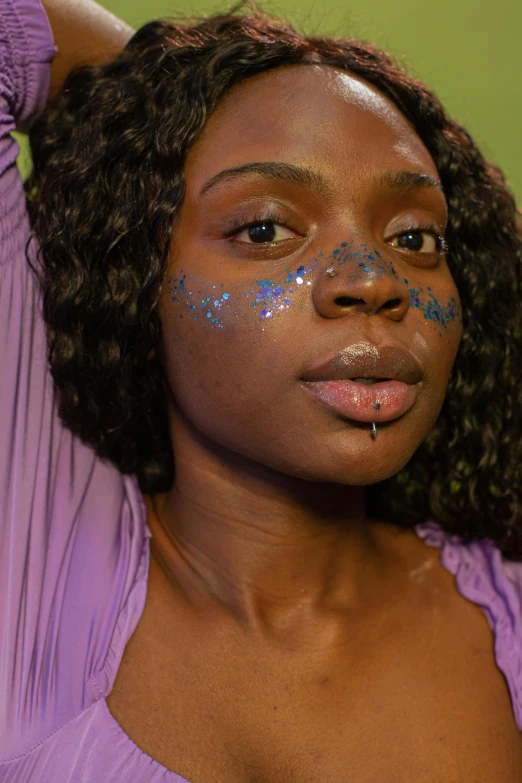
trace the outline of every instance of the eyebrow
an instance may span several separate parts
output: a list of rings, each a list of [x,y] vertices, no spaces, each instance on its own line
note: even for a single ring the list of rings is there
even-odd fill
[[[321,194],[326,194],[332,187],[321,173],[297,164],[282,162],[253,162],[220,171],[208,180],[202,188],[197,199],[201,198],[217,185],[226,181],[231,181],[255,175],[261,176],[269,180],[286,181],[299,186],[315,190]],[[428,175],[416,172],[406,171],[390,171],[385,172],[379,179],[381,184],[391,190],[410,190],[416,188],[435,188],[443,193],[442,185],[440,181]]]
[[[254,175],[259,175],[267,179],[274,180],[286,181],[299,186],[323,192],[328,190],[327,180],[323,175],[300,165],[283,162],[252,162],[237,167],[226,169],[218,173],[208,180],[199,193],[199,199],[219,183]]]
[[[380,179],[382,184],[392,190],[408,190],[416,188],[434,188],[443,192],[442,184],[438,179],[422,173],[407,171],[386,171]]]

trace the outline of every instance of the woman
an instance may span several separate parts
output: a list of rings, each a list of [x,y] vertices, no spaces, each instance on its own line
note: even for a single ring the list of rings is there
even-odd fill
[[[369,43],[305,37],[253,7],[185,24],[151,22],[102,62],[102,46],[92,43],[92,64],[74,71],[74,14],[48,12],[63,59],[44,113],[53,49],[51,30],[37,0],[3,0],[2,272],[2,452],[2,704],[0,781],[189,781],[193,783],[435,781],[522,781],[522,566],[520,406],[520,242],[516,235],[515,206],[499,171],[485,161],[465,131],[447,117],[434,96]],[[35,171],[26,186],[33,239],[9,130],[29,120]],[[108,47],[127,32],[88,5]]]

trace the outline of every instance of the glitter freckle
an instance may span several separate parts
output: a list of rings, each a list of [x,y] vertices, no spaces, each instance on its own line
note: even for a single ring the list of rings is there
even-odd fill
[[[325,269],[334,263],[340,273],[345,265],[346,281],[362,280],[367,274],[383,275],[403,280],[405,287],[412,285],[407,278],[400,278],[392,263],[383,258],[377,249],[370,250],[366,243],[357,244],[353,241],[342,242],[326,256],[322,251],[313,258],[291,270],[287,268],[277,282],[269,279],[252,281],[253,288],[238,284],[232,294],[223,290],[226,284],[207,282],[207,291],[186,291],[185,280],[196,280],[186,276],[181,269],[178,278],[171,278],[169,288],[172,300],[178,306],[182,306],[193,312],[194,320],[198,320],[203,327],[204,323],[223,329],[222,318],[240,315],[240,311],[234,311],[232,303],[234,299],[239,305],[243,299],[248,307],[254,307],[261,320],[277,317],[280,312],[294,307],[303,310],[303,305],[293,300],[298,298],[299,293],[303,294],[303,286],[312,286],[312,280],[306,277],[318,269]],[[439,302],[429,286],[425,289],[409,287],[410,307],[418,309],[422,314],[427,325],[437,329],[438,334],[443,334],[442,329],[447,332],[449,323],[461,318],[459,303],[453,297],[445,306]],[[200,300],[201,304],[194,303],[195,296],[207,293],[208,289],[222,289]],[[202,312],[198,316],[197,312],[201,306]]]

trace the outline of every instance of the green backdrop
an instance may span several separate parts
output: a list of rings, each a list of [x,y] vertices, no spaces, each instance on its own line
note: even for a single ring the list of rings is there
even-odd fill
[[[467,128],[486,156],[502,168],[518,201],[522,206],[522,145],[519,140],[522,126],[521,76],[522,72],[522,46],[519,39],[522,26],[522,0],[499,0],[493,2],[470,0],[356,0],[346,3],[326,0],[322,5],[309,0],[261,0],[260,4],[267,10],[287,18],[304,32],[364,38],[375,42],[397,57],[409,71],[434,89],[450,113]],[[232,4],[226,0],[177,0],[106,0],[101,4],[137,28],[152,19],[182,12],[201,14],[228,9]]]

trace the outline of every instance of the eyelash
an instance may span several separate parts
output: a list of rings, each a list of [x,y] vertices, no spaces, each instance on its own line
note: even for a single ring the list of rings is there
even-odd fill
[[[289,227],[288,222],[274,210],[268,210],[263,214],[255,214],[252,220],[248,221],[244,218],[232,221],[225,235],[226,238],[240,232],[245,229],[264,223],[273,223],[285,227]],[[268,245],[273,243],[264,243]]]
[[[244,230],[257,225],[265,223],[270,223],[289,228],[289,224],[277,211],[268,209],[264,214],[255,214],[253,218],[249,221],[244,218],[237,219],[232,222],[226,232],[224,237],[228,238]],[[445,238],[439,234],[437,228],[432,224],[427,224],[423,225],[417,224],[410,227],[396,236],[401,236],[410,232],[423,232],[431,234],[436,240],[438,254],[445,253],[451,251]],[[266,245],[276,244],[274,243],[262,243]]]
[[[440,235],[436,226],[428,223],[423,225],[420,224],[412,225],[407,229],[394,236],[394,238],[410,233],[426,233],[434,237],[436,241],[437,252],[440,256],[443,253],[449,253],[450,248],[444,236]],[[409,251],[404,248],[397,248],[409,252],[417,252],[415,251]]]

